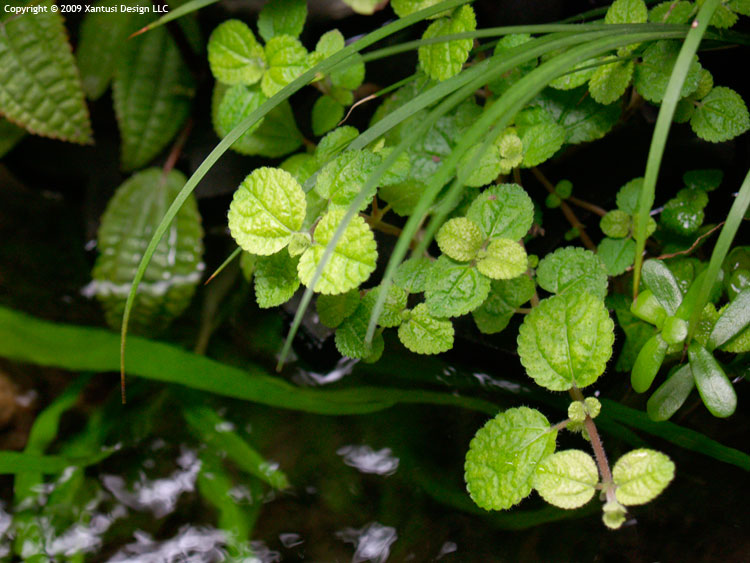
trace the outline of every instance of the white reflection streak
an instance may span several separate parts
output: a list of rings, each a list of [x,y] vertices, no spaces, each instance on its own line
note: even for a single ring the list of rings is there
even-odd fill
[[[384,563],[390,554],[390,547],[397,539],[396,528],[385,526],[377,522],[373,522],[360,529],[347,528],[336,533],[336,537],[345,542],[355,544],[356,550],[352,560],[353,563],[363,563],[369,561],[375,563]]]
[[[342,457],[345,464],[355,468],[361,472],[365,473],[389,476],[395,473],[399,465],[399,458],[393,456],[391,448],[384,448],[375,452],[369,445],[356,446],[354,445],[348,445],[338,449],[336,453]]]

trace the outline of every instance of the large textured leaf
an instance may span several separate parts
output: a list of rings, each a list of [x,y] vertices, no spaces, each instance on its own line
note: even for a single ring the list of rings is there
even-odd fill
[[[239,84],[250,85],[259,81],[263,75],[266,68],[266,56],[263,48],[257,41],[254,35],[247,25],[238,20],[232,19],[224,22],[213,31],[209,39],[208,48],[208,59],[213,75],[222,83],[230,85]]]
[[[93,272],[94,281],[87,289],[103,303],[108,324],[114,328],[119,328],[130,284],[151,234],[161,220],[166,209],[183,186],[186,180],[182,173],[172,170],[166,177],[159,168],[150,168],[134,175],[119,187],[104,213],[98,235],[99,254]],[[191,196],[182,207],[167,233],[162,239],[146,271],[131,317],[131,330],[138,332],[152,332],[161,329],[186,308],[202,275],[203,265],[201,261],[203,251],[201,222],[195,199]]]
[[[445,80],[459,73],[467,59],[472,45],[472,39],[462,39],[422,46],[418,50],[420,64],[430,78],[438,80]],[[442,18],[434,22],[428,27],[423,36],[424,39],[472,31],[476,28],[476,19],[473,9],[467,4],[456,9],[450,17]]]
[[[425,302],[430,313],[437,317],[452,317],[464,315],[480,306],[484,301],[489,293],[490,281],[469,264],[464,264],[455,262],[446,256],[441,256],[435,263],[431,269],[427,279],[425,294]]]
[[[658,41],[647,48],[643,55],[642,63],[636,67],[634,75],[633,82],[639,94],[649,101],[656,103],[661,101],[664,96],[671,74],[679,53],[681,44],[677,41]],[[696,55],[690,66],[680,93],[681,97],[688,96],[698,88],[702,68]]]
[[[611,355],[614,338],[614,325],[602,300],[586,292],[574,292],[552,297],[543,301],[526,316],[520,329],[517,341],[520,359],[528,374],[540,385],[554,391],[568,390],[574,385],[581,388],[591,384],[602,374]]]
[[[50,11],[53,1],[47,0],[38,3],[45,11],[35,14],[30,12],[10,17],[0,24],[0,114],[34,134],[80,143],[91,143],[91,128],[82,88],[64,26],[63,18],[59,13]]]
[[[344,293],[356,287],[365,281],[375,269],[377,257],[376,245],[373,233],[362,217],[356,215],[350,222],[335,247],[314,288],[316,292],[327,294]],[[346,212],[342,209],[334,209],[325,214],[316,227],[314,233],[314,243],[301,257],[298,267],[299,276],[303,284],[309,286],[315,271],[323,256],[326,247],[333,237]]]
[[[724,87],[716,87],[704,98],[700,101],[690,120],[691,127],[696,134],[703,139],[712,142],[721,142],[734,138],[750,129],[750,114],[744,101],[740,95],[732,89]]]
[[[525,407],[507,409],[488,422],[476,434],[471,442],[464,466],[467,488],[472,498],[477,505],[487,510],[500,510],[509,508],[519,502],[531,493],[533,477],[539,462],[554,452],[557,431],[551,429],[548,420],[539,411]]]
[[[325,166],[319,173],[315,187],[315,191],[323,198],[329,200],[335,206],[345,208],[352,202],[362,189],[368,177],[374,170],[380,161],[380,157],[368,149],[344,151]],[[366,209],[374,195],[376,186],[373,186],[368,198],[360,205],[360,210]]]
[[[273,255],[289,244],[293,233],[300,229],[305,218],[306,204],[304,192],[295,179],[286,170],[264,167],[256,169],[246,177],[235,193],[228,214],[228,221],[231,234],[242,248],[251,253],[261,255]]]
[[[436,241],[442,252],[451,258],[458,261],[468,261],[474,258],[481,247],[483,242],[483,238],[482,233],[476,223],[464,217],[457,217],[449,220],[441,227],[436,236]]]
[[[525,236],[533,223],[533,203],[524,190],[518,184],[503,184],[490,187],[481,193],[472,203],[467,212],[467,218],[473,221],[480,227],[485,238],[507,238],[513,240],[519,240]]]
[[[165,27],[160,27],[126,42],[113,82],[113,94],[116,114],[122,139],[122,166],[126,169],[134,169],[145,165],[166,147],[188,116],[195,85],[189,70]]]
[[[277,35],[266,43],[265,51],[268,67],[261,80],[261,88],[268,97],[272,96],[308,69],[308,52],[299,40],[288,35]]]
[[[114,11],[101,11],[86,13],[80,28],[80,32],[76,55],[83,88],[87,96],[93,100],[98,99],[106,90],[113,76],[130,34],[148,24],[151,19],[147,14],[119,11],[119,0],[103,0],[95,4],[95,8],[110,9]]]
[[[577,292],[586,292],[604,299],[606,294],[608,281],[606,268],[597,255],[586,249],[574,247],[564,247],[558,249],[541,260],[537,269],[537,281],[542,288],[550,292],[559,294]]]

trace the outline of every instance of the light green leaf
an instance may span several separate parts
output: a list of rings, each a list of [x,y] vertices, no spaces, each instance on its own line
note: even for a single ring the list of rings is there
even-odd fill
[[[641,23],[645,23],[648,18],[648,10],[643,0],[615,0],[608,9],[604,19],[605,23],[610,24]]]
[[[587,292],[569,292],[565,294],[545,299],[526,316],[520,328],[517,343],[521,361],[527,372],[539,385],[554,391],[566,391],[574,385],[582,388],[595,382],[604,371],[611,355],[614,338],[614,325],[602,300]]]
[[[649,13],[649,21],[653,23],[687,24],[694,9],[692,2],[681,0],[675,1],[669,0],[658,4],[651,9]]]
[[[316,136],[320,136],[335,128],[344,116],[345,107],[329,96],[325,95],[317,99],[312,109],[311,119],[313,132]]]
[[[296,125],[289,101],[284,101],[268,113],[260,122],[260,126],[249,133],[244,134],[231,146],[232,150],[245,155],[257,155],[273,158],[281,157],[292,152],[301,146],[303,141],[302,135]],[[225,109],[220,121],[219,116],[219,111],[227,87],[217,82],[215,89],[212,109],[214,126],[219,137],[224,137],[238,124],[250,114],[261,96],[266,97],[257,87],[237,86],[237,93],[236,104],[229,104]],[[244,87],[246,94],[240,95]]]
[[[428,257],[421,257],[419,258],[412,258],[403,262],[398,268],[394,276],[394,283],[409,293],[420,293],[425,291],[428,276],[433,263]]]
[[[520,276],[510,280],[496,280],[492,282],[489,296],[480,307],[471,312],[477,326],[482,333],[489,334],[497,333],[505,329],[517,308],[529,301],[534,294],[536,284],[527,276]]]
[[[341,126],[326,134],[320,141],[315,151],[315,156],[320,165],[324,164],[341,152],[356,138],[359,136],[359,131],[355,128],[351,126]]]
[[[48,0],[35,3],[45,10],[36,14],[28,12],[10,17],[1,23],[0,44],[0,114],[34,134],[79,143],[91,143],[91,127],[82,88],[61,15],[50,10],[53,2]]]
[[[653,382],[661,367],[665,358],[668,349],[668,345],[659,332],[650,337],[645,343],[639,352],[634,363],[631,375],[631,385],[636,392],[642,393],[648,390]]]
[[[595,462],[591,456],[583,451],[571,449],[557,452],[543,459],[537,466],[532,482],[533,486],[544,500],[553,505],[565,509],[574,509],[582,506],[592,499],[596,491],[595,486],[598,482],[599,478],[598,470]]]
[[[336,330],[335,339],[336,349],[344,356],[352,358],[378,360],[384,349],[384,341],[381,333],[376,333],[370,344],[365,341],[369,319],[372,309],[372,303],[365,303],[364,301],[359,304],[354,313],[347,317]]]
[[[166,147],[188,117],[195,84],[189,69],[181,57],[178,49],[165,27],[161,27],[127,41],[115,72],[113,87],[114,106],[122,139],[122,167],[129,170],[141,167],[149,162]]]
[[[607,299],[607,304],[615,310],[618,324],[625,334],[625,341],[615,366],[618,372],[630,372],[639,352],[643,346],[655,333],[655,329],[650,325],[643,322],[630,311],[630,302],[623,294],[612,294]],[[643,293],[643,292],[639,294],[639,299]]]
[[[549,85],[552,88],[562,90],[569,90],[574,89],[584,84],[590,79],[596,69],[591,65],[596,61],[592,59],[582,61],[571,67],[569,71],[550,82]],[[541,58],[544,61],[549,60],[554,56],[565,52],[564,51],[557,51]]]
[[[651,419],[658,422],[668,420],[684,403],[695,386],[694,382],[694,378],[689,364],[685,364],[674,372],[651,396],[647,403],[647,413]]]
[[[332,55],[345,47],[345,40],[342,33],[337,29],[333,29],[323,34],[316,43],[315,51],[310,55],[315,57],[315,60],[319,59],[321,60],[331,56]]]
[[[311,245],[312,240],[310,234],[307,232],[297,232],[292,235],[289,244],[287,248],[288,252],[291,257],[297,257],[307,250]]]
[[[344,293],[358,286],[365,281],[375,269],[377,257],[376,243],[372,232],[361,216],[354,216],[336,245],[314,288],[317,293],[332,294]],[[324,254],[326,246],[330,241],[346,213],[344,209],[333,209],[324,215],[313,232],[314,244],[301,257],[298,268],[299,276],[303,284],[307,286],[312,282],[313,275]]]
[[[688,356],[690,360],[690,365],[696,385],[702,400],[709,412],[716,417],[723,418],[730,416],[735,412],[737,404],[737,396],[733,386],[719,363],[709,351],[697,342],[693,341],[688,349]]]
[[[308,69],[308,52],[298,39],[288,35],[278,35],[269,40],[264,48],[268,67],[261,80],[261,88],[268,97],[272,96],[303,73]]]
[[[222,137],[230,131],[239,123],[264,103],[268,99],[257,85],[249,87],[239,84],[227,88],[222,92],[218,92],[219,99],[214,122],[214,126],[217,132],[222,132]],[[233,144],[232,148],[241,153],[247,141],[262,124],[265,119],[261,119],[252,126]]]
[[[605,235],[612,238],[623,238],[629,235],[631,227],[631,218],[629,214],[619,209],[617,209],[607,213],[600,221],[600,228]]]
[[[750,115],[744,101],[740,95],[732,89],[724,87],[715,87],[707,96],[697,103],[697,107],[690,120],[691,128],[700,138],[712,142],[722,142],[740,135],[750,129]]]
[[[637,91],[647,100],[654,103],[658,103],[662,101],[664,94],[681,46],[679,41],[664,40],[658,41],[647,47],[643,55],[642,62],[636,67],[633,80]],[[698,87],[701,76],[701,66],[696,55],[692,61],[680,93],[680,97],[685,97],[695,92]]]
[[[478,506],[487,510],[500,510],[507,509],[519,502],[530,494],[535,473],[539,463],[554,452],[557,431],[551,429],[548,420],[539,411],[525,407],[508,409],[486,423],[476,434],[472,440],[466,456],[464,477],[471,497]]]
[[[559,294],[579,292],[587,292],[602,299],[606,296],[608,280],[606,268],[597,255],[586,249],[575,247],[563,247],[549,254],[539,262],[537,270],[537,283],[544,289],[550,292]]]
[[[402,321],[402,314],[407,306],[408,295],[406,291],[396,285],[391,285],[388,289],[388,293],[382,310],[378,319],[377,324],[383,327],[396,327],[400,325]],[[363,300],[371,312],[374,307],[376,301],[381,290],[380,285],[369,291],[365,296]]]
[[[660,304],[670,316],[675,315],[682,301],[683,297],[678,282],[672,273],[663,261],[655,259],[644,261],[642,272],[644,285],[649,289]]]
[[[619,104],[602,105],[593,100],[587,93],[586,86],[572,90],[564,91],[547,88],[531,103],[544,109],[552,115],[555,121],[566,129],[566,143],[575,144],[595,140],[604,136],[619,120],[621,109]]]
[[[315,190],[322,198],[327,199],[335,206],[345,208],[355,199],[371,174],[377,167],[381,160],[380,156],[367,149],[349,150],[338,155],[320,171],[315,186]],[[360,207],[360,211],[365,209],[370,203],[376,192],[377,186],[373,186]]]
[[[361,86],[364,81],[365,75],[365,66],[361,59],[361,55],[355,53],[340,64],[333,68],[330,73],[331,84],[335,87],[347,90],[355,90]]]
[[[675,468],[674,463],[665,455],[657,451],[642,448],[629,452],[617,460],[612,471],[613,481],[617,486],[615,493],[617,500],[624,505],[629,506],[644,504],[656,498],[667,486],[673,480]]]
[[[451,219],[442,225],[436,236],[436,241],[441,251],[452,259],[459,261],[469,261],[475,258],[484,241],[480,228],[472,221],[464,217],[460,217]]]
[[[251,280],[255,270],[255,266],[258,257],[256,255],[243,251],[242,250],[240,257],[240,269],[245,280],[249,282]]]
[[[259,14],[257,23],[259,35],[267,42],[275,36],[284,35],[295,37],[299,37],[303,29],[307,15],[307,0],[270,0],[264,5]]]
[[[433,355],[445,352],[453,348],[454,336],[454,330],[450,320],[434,318],[428,311],[426,304],[420,303],[410,311],[404,314],[404,319],[398,330],[398,336],[403,345],[413,353]]]
[[[638,200],[644,178],[640,177],[632,180],[627,183],[620,188],[616,196],[617,207],[631,216],[636,214],[638,206]]]
[[[490,145],[478,159],[476,159],[483,147],[481,144],[476,145],[466,152],[459,163],[458,168],[458,177],[467,187],[480,187],[490,183],[502,173],[504,169],[498,141]]]
[[[697,90],[690,96],[696,100],[700,100],[709,94],[712,90],[714,86],[714,82],[712,74],[704,68],[702,68],[701,73],[699,84]]]
[[[750,2],[747,0],[728,0],[726,3],[727,7],[738,14],[744,15],[750,17]]]
[[[499,238],[507,238],[513,240],[520,240],[527,234],[533,222],[534,214],[533,203],[522,187],[516,184],[503,184],[492,186],[485,190],[473,201],[468,210],[466,216],[480,227],[484,236],[488,239]]]
[[[253,33],[248,26],[239,20],[231,19],[224,22],[214,29],[209,39],[208,46],[208,59],[211,71],[215,78],[225,84],[231,85],[238,84],[250,85],[260,81],[266,69],[266,55],[263,48],[257,41]]]
[[[307,153],[299,153],[291,156],[284,160],[278,167],[290,173],[297,181],[302,186],[311,175],[317,171],[318,165],[314,155]],[[310,192],[306,193],[309,197]]]
[[[382,4],[382,0],[343,0],[345,4],[349,5],[353,11],[359,14],[368,15],[372,15],[375,11],[378,6]]]
[[[149,168],[134,175],[122,184],[109,202],[102,218],[98,234],[98,256],[92,274],[94,280],[88,288],[104,306],[107,323],[114,328],[119,328],[130,283],[151,233],[161,220],[164,210],[174,199],[185,183],[185,175],[173,169],[166,177],[159,168]],[[203,234],[200,217],[195,199],[191,195],[180,210],[167,235],[161,239],[153,258],[145,272],[131,317],[130,330],[139,333],[154,333],[164,328],[188,306],[202,274]]]
[[[617,276],[625,272],[633,263],[635,256],[635,250],[636,246],[635,241],[630,238],[622,238],[618,239],[604,238],[597,247],[597,254],[607,270],[608,275],[613,276]]]
[[[442,0],[392,0],[391,5],[395,13],[402,18],[406,17],[416,12],[430,7],[440,2]]]
[[[256,169],[246,177],[235,192],[228,214],[228,221],[231,234],[240,247],[251,253],[261,255],[273,255],[289,244],[292,234],[300,229],[304,220],[306,207],[305,195],[297,181],[286,171],[275,168],[262,167]]]
[[[278,306],[288,301],[294,295],[300,284],[297,274],[297,259],[291,257],[288,251],[282,250],[270,256],[259,256],[256,263],[254,284],[257,304],[262,308],[269,308]]]
[[[696,232],[700,228],[703,223],[704,217],[704,209],[708,202],[708,197],[704,190],[695,188],[687,188],[679,191],[677,195],[666,203],[660,217],[660,223],[669,229],[681,235],[690,235]]]
[[[435,80],[443,81],[459,73],[463,65],[468,58],[472,45],[472,39],[463,39],[422,46],[418,48],[418,53],[420,65],[428,76]],[[432,23],[423,34],[423,39],[428,39],[445,35],[449,35],[476,30],[476,19],[473,9],[468,4],[458,7],[449,17],[439,19]]]
[[[355,289],[348,292],[334,295],[319,295],[316,302],[316,309],[320,322],[324,325],[330,328],[336,328],[348,317],[356,310],[360,302],[359,291]]]
[[[627,61],[620,61],[598,67],[594,72],[589,83],[589,91],[594,100],[602,104],[610,104],[618,100],[625,92],[632,78],[635,66],[633,60]]]
[[[125,49],[129,35],[148,23],[149,16],[133,12],[119,12],[119,0],[104,0],[96,3],[95,7],[113,8],[115,12],[93,12],[85,14],[79,30],[79,38],[76,52],[77,64],[81,78],[83,88],[89,99],[96,100],[105,92],[118,65],[122,51]],[[144,5],[140,2],[133,4]]]
[[[486,276],[495,280],[509,280],[522,275],[528,268],[528,260],[526,252],[523,246],[514,240],[501,238],[492,240],[486,248],[479,251],[476,266],[479,272]]]
[[[558,124],[553,122],[549,122],[531,126],[526,129],[521,138],[524,153],[523,156],[523,167],[534,167],[544,162],[553,156],[562,146],[565,142],[566,134],[565,128]]]
[[[489,294],[490,286],[490,280],[482,275],[471,265],[458,263],[443,255],[433,265],[428,274],[425,292],[425,303],[431,315],[438,317],[452,317],[464,315],[480,306]]]

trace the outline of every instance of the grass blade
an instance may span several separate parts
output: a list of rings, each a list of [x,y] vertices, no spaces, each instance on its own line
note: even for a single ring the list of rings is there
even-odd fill
[[[153,22],[131,34],[129,38],[132,38],[146,32],[200,9],[211,4],[218,2],[218,0],[191,0],[176,8]]]

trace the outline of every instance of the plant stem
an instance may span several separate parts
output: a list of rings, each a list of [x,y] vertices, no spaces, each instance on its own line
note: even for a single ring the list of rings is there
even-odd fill
[[[586,248],[596,253],[596,246],[586,232],[584,226],[577,217],[565,200],[561,200],[561,210],[572,227],[577,229],[582,242]],[[555,194],[555,188],[537,167],[533,167],[530,169],[539,182],[545,187],[550,194]]]
[[[569,202],[577,206],[603,217],[607,214],[607,211],[599,206],[578,198],[574,196],[569,196],[565,201]]]
[[[384,233],[389,234],[394,236],[398,236],[402,233],[402,229],[391,224],[382,221],[380,218],[373,215],[362,214],[362,216],[372,229],[378,230]]]
[[[585,428],[589,436],[592,447],[606,493],[607,501],[616,501],[616,499],[612,485],[613,481],[611,472],[604,448],[594,420],[587,414],[584,423]],[[573,386],[569,391],[570,396],[577,401],[583,401],[584,397],[581,391],[577,387]]]
[[[171,150],[163,166],[162,171],[163,177],[166,177],[176,164],[192,129],[194,122],[191,116],[187,121],[185,125],[175,141]]]

